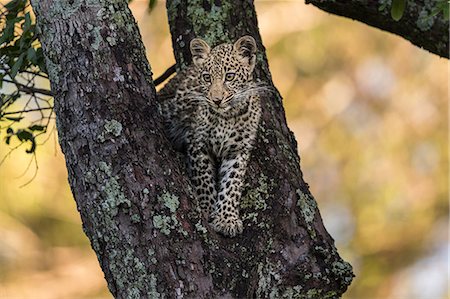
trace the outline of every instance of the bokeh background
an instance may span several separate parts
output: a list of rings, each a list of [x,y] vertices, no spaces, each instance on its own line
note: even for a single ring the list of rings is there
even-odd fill
[[[448,298],[448,89],[448,62],[413,46],[403,39],[351,20],[327,14],[299,1],[256,1],[261,33],[275,84],[283,96],[289,125],[298,141],[303,173],[318,203],[325,225],[334,238],[341,255],[353,265],[356,276],[344,299],[435,299]],[[35,178],[24,186],[35,173],[34,161],[27,171],[31,157],[22,150],[15,151],[0,168],[0,298],[111,298],[95,255],[82,231],[80,219],[68,185],[64,159],[57,142],[56,132],[51,132],[46,143],[37,148],[38,171]],[[138,22],[154,74],[158,76],[174,63],[164,2],[160,0],[151,13],[146,10],[148,0],[134,0],[130,6]],[[9,151],[2,141],[0,146],[1,158]]]

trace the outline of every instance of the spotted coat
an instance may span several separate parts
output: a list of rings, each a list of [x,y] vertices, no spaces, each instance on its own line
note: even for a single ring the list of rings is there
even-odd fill
[[[253,70],[255,65],[256,49],[255,39],[245,35],[233,44],[222,44],[211,49],[205,41],[197,38],[192,40],[190,46],[193,59],[193,64],[171,81],[160,93],[160,110],[164,119],[169,138],[177,149],[186,149],[191,180],[194,186],[200,208],[216,231],[232,238],[243,231],[243,223],[239,216],[239,206],[243,184],[248,162],[255,140],[260,119],[261,111],[259,92],[266,89],[262,84],[255,83],[253,79]],[[171,86],[176,86],[174,95],[170,92]]]

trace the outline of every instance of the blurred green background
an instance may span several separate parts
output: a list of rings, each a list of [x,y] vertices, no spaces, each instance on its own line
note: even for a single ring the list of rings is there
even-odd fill
[[[353,265],[356,277],[344,298],[366,299],[435,299],[448,298],[448,100],[448,62],[413,46],[403,39],[357,22],[327,14],[300,1],[256,1],[261,33],[275,84],[283,96],[289,125],[298,141],[303,173],[318,203],[325,225],[334,238],[341,255]],[[37,149],[38,170],[36,179],[21,188],[34,174],[34,162],[26,172],[31,157],[20,150],[13,153],[0,168],[0,298],[111,298],[95,255],[82,231],[80,219],[68,185],[64,160],[58,144],[56,133],[52,131],[47,142]],[[160,0],[150,15],[146,9],[148,0],[134,0],[130,5],[138,22],[155,78],[174,63],[164,2]],[[0,150],[2,158],[8,150],[2,140]]]

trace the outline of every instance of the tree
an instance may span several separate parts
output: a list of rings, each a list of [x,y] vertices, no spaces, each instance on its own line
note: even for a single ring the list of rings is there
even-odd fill
[[[137,297],[182,296],[200,298],[223,296],[243,297],[294,296],[330,298],[339,297],[352,280],[351,266],[339,257],[332,239],[323,227],[315,202],[302,178],[294,137],[287,127],[279,95],[268,95],[264,102],[264,118],[256,150],[259,154],[253,157],[243,204],[243,216],[246,220],[245,234],[234,239],[224,238],[214,233],[195,211],[193,198],[182,160],[172,149],[162,132],[160,119],[156,111],[156,96],[137,27],[125,2],[110,0],[65,2],[49,1],[33,1],[55,102],[59,140],[65,156],[71,188],[83,221],[83,226],[98,257],[111,291],[117,297]],[[203,36],[212,44],[229,41],[247,33],[255,36],[260,47],[258,77],[270,81],[270,75],[257,27],[253,3],[237,1],[225,1],[216,14],[205,14],[215,6],[189,5],[185,2],[167,1],[173,38],[176,42],[175,51],[180,69],[191,60],[181,58],[190,39],[195,36]]]
[[[341,0],[337,1],[327,0],[306,0],[306,3],[310,3],[328,12],[354,19],[389,32],[399,35],[408,40],[412,43],[442,57],[449,58],[449,0],[443,0],[429,1],[419,0],[365,1],[361,0],[349,1]]]
[[[264,121],[256,150],[260,155],[253,157],[244,204],[244,213],[247,224],[244,236],[231,240],[215,235],[193,210],[192,197],[181,157],[172,151],[161,131],[159,118],[155,111],[156,97],[135,24],[125,4],[118,1],[81,1],[59,4],[55,1],[36,1],[35,6],[41,28],[48,70],[54,94],[60,140],[66,158],[72,189],[84,222],[84,227],[97,253],[112,293],[117,297],[142,296],[157,297],[162,290],[170,297],[182,294],[189,297],[209,297],[228,294],[238,297],[255,295],[261,297],[274,296],[324,298],[335,298],[344,292],[352,277],[350,266],[339,258],[330,237],[323,227],[313,199],[301,175],[295,141],[286,125],[279,95],[269,96],[264,103]],[[193,36],[203,36],[212,44],[229,41],[247,33],[255,36],[263,49],[257,28],[255,12],[252,4],[235,1],[224,2],[218,11],[213,9],[216,5],[198,4],[187,7],[186,2],[168,1],[168,10],[178,68],[183,68],[190,60],[186,45]],[[258,78],[271,81],[263,51],[259,58]],[[274,153],[278,154],[269,167],[266,159]],[[171,241],[170,247],[155,245]],[[67,11],[68,15],[61,17],[60,11]]]

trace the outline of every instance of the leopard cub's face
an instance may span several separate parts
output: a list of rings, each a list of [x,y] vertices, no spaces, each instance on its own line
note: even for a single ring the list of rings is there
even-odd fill
[[[209,105],[216,110],[225,112],[238,104],[245,96],[244,94],[250,82],[252,82],[252,75],[255,64],[256,55],[256,43],[253,37],[249,36],[242,37],[233,44],[222,44],[217,46],[211,50],[208,44],[201,39],[196,38],[191,41],[190,46],[194,64],[198,68],[199,80],[199,91]]]

